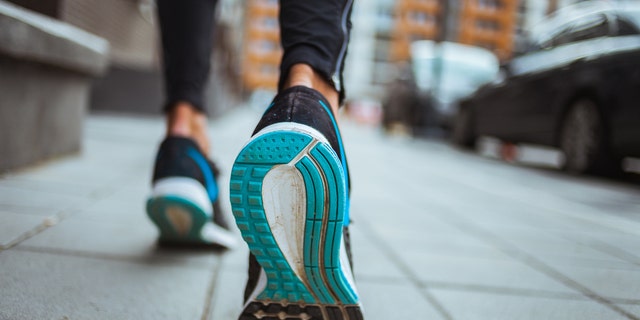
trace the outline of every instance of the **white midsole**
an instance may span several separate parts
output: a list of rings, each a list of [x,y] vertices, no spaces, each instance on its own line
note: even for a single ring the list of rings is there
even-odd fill
[[[154,198],[166,196],[174,196],[182,198],[191,202],[199,207],[209,216],[213,216],[213,208],[207,192],[204,186],[198,181],[192,178],[182,177],[169,177],[157,180],[153,185],[151,198]]]

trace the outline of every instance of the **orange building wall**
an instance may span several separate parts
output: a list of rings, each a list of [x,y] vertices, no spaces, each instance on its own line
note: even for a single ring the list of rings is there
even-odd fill
[[[487,48],[491,50],[498,56],[500,60],[505,60],[511,57],[513,46],[513,39],[516,29],[518,4],[518,0],[465,0],[462,8],[460,17],[459,42],[465,44],[474,45]]]
[[[280,43],[280,35],[278,23],[278,1],[270,0],[249,0],[246,5],[245,28],[243,58],[243,73],[242,77],[244,88],[249,91],[257,89],[276,89],[279,73],[279,65],[282,54]]]
[[[399,61],[408,60],[410,56],[410,43],[417,40],[422,40],[435,39],[438,34],[438,17],[440,13],[440,3],[436,0],[397,0],[395,12],[396,16],[391,46],[389,56],[391,61]]]
[[[490,49],[502,60],[508,59],[512,55],[514,37],[516,29],[518,4],[519,0],[461,0],[461,6],[459,10],[459,16],[455,19],[458,23],[458,30],[457,39],[449,39],[464,44],[474,45]],[[442,20],[439,16],[442,12],[441,0],[396,0],[395,23],[389,57],[391,61],[407,61],[410,56],[410,43],[416,40],[433,40],[437,38],[440,31],[440,24]],[[423,17],[429,17],[425,21]]]

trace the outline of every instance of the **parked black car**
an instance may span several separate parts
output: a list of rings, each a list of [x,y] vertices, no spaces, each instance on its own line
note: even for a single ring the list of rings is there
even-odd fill
[[[640,8],[603,8],[583,7],[553,17],[540,26],[541,31],[531,37],[527,51],[503,66],[501,79],[478,90],[469,98],[462,102],[454,124],[453,141],[462,146],[473,146],[478,136],[491,136],[512,143],[526,143],[557,147],[565,154],[564,169],[574,173],[605,173],[620,167],[620,161],[624,156],[640,157]]]

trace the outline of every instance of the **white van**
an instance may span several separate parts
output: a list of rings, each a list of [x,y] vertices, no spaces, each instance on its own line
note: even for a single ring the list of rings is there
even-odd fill
[[[439,122],[445,127],[450,127],[453,118],[457,111],[457,101],[471,94],[479,87],[484,84],[492,81],[497,77],[499,70],[499,62],[496,56],[490,51],[483,48],[450,42],[442,42],[438,43],[428,40],[421,40],[411,43],[411,56],[412,68],[418,90],[430,94],[433,98],[433,107],[440,117]]]

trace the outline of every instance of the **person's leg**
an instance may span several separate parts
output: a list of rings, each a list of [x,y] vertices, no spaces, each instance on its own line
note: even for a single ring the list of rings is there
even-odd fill
[[[351,26],[350,18],[353,0],[339,0],[325,1],[319,0],[309,1],[281,0],[279,21],[281,29],[281,39],[284,52],[280,68],[281,74],[278,86],[280,90],[289,87],[301,85],[313,88],[321,92],[330,103],[335,112],[344,98],[344,89],[342,76]]]
[[[268,318],[307,319],[363,319],[349,260],[347,231],[349,204],[349,190],[348,169],[336,118],[338,107],[344,97],[344,91],[341,85],[341,74],[348,38],[351,1],[288,1],[281,1],[280,23],[284,51],[278,93],[258,124],[251,139],[239,154],[233,166],[230,187],[231,202],[236,221],[251,251],[249,277],[245,293],[245,305],[240,320]]]
[[[147,214],[160,230],[160,241],[167,244],[208,245],[231,247],[235,241],[233,235],[228,231],[229,226],[219,208],[217,180],[218,173],[214,164],[208,159],[209,145],[207,134],[207,124],[204,106],[204,89],[209,73],[216,0],[158,0],[157,5],[161,33],[166,99],[164,110],[166,114],[166,137],[160,146],[156,160],[153,177],[153,192],[147,204]]]
[[[164,110],[167,116],[167,136],[182,136],[194,139],[205,153],[208,152],[209,146],[206,130],[206,119],[204,107],[204,91],[210,68],[210,62],[213,40],[214,16],[217,0],[157,0],[158,17],[160,26],[165,92],[165,101]]]
[[[286,79],[283,84],[283,88],[285,89],[297,86],[302,86],[314,89],[322,94],[330,104],[333,113],[337,116],[339,105],[339,93],[335,86],[330,83],[327,79],[309,65],[304,63],[299,63],[292,66]]]

